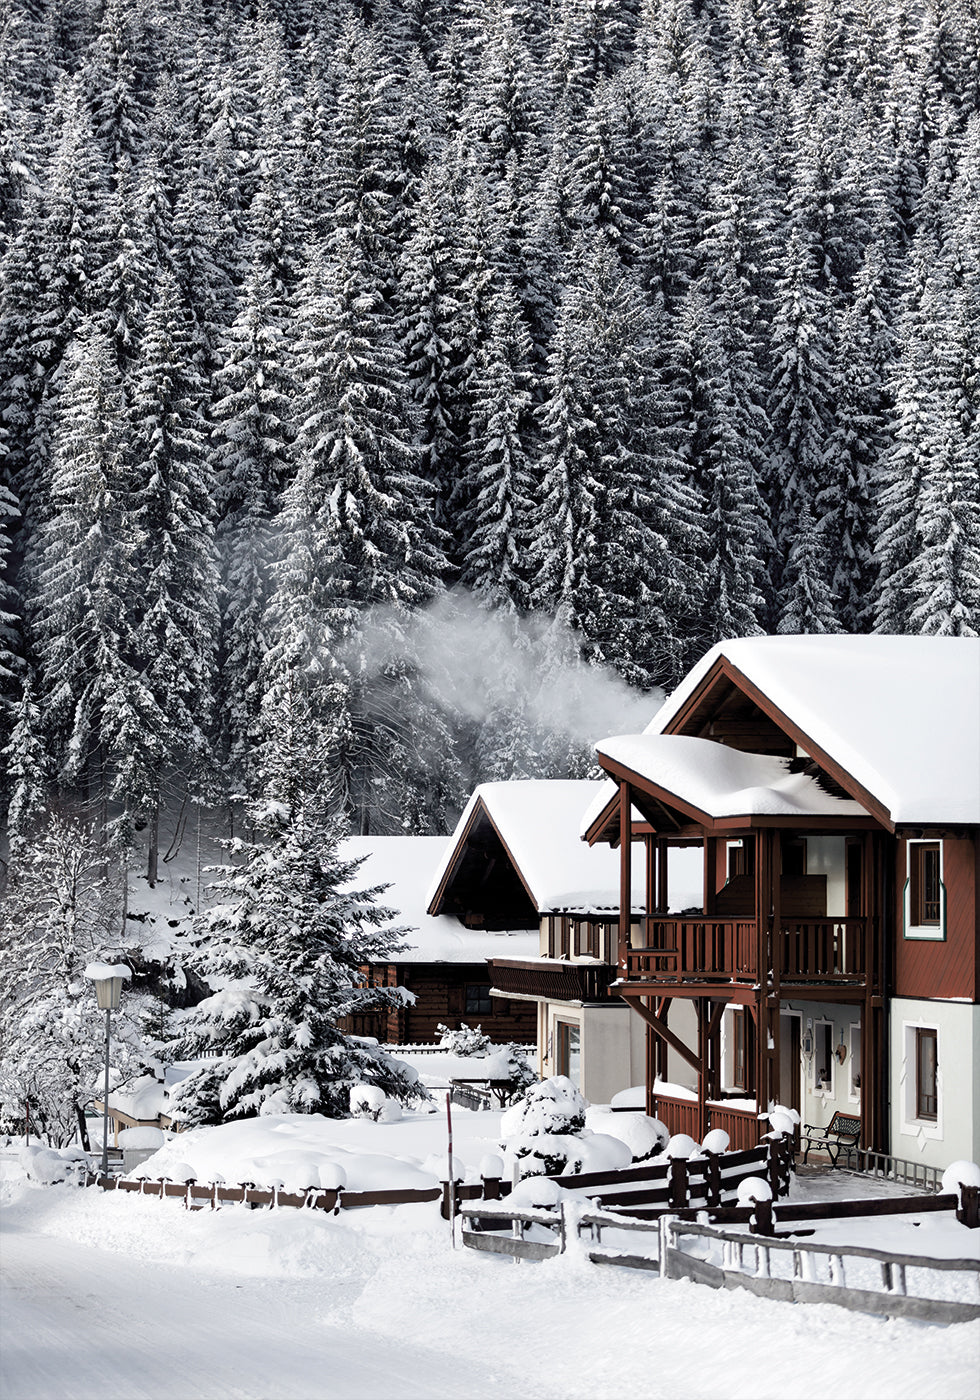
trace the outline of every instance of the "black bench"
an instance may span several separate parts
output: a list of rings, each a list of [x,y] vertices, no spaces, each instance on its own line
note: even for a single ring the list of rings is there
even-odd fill
[[[843,1155],[846,1165],[850,1165],[852,1155],[856,1160],[860,1141],[861,1127],[861,1117],[837,1111],[826,1127],[804,1124],[801,1133],[801,1144],[804,1148],[803,1162],[805,1166],[811,1148],[828,1152],[832,1166],[837,1167]]]

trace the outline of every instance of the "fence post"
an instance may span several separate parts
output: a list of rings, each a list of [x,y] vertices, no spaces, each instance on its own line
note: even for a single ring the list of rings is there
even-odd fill
[[[754,1201],[753,1215],[750,1225],[750,1233],[768,1236],[773,1236],[775,1232],[773,1216],[773,1204],[771,1200]]]
[[[501,1199],[501,1180],[499,1176],[482,1176],[483,1194],[484,1200],[497,1200]]]
[[[707,1204],[711,1207],[720,1207],[722,1203],[721,1188],[721,1173],[719,1155],[710,1151],[706,1152],[707,1164],[705,1172],[705,1179],[707,1190]]]
[[[454,1215],[454,1207],[457,1212],[459,1204],[454,1187],[454,1183],[449,1180],[444,1180],[440,1183],[442,1187],[441,1216],[444,1220],[452,1220]]]
[[[960,1201],[956,1211],[956,1218],[962,1224],[971,1229],[980,1228],[980,1186],[961,1184],[959,1189]]]
[[[689,1199],[689,1176],[687,1162],[681,1158],[672,1158],[670,1164],[670,1206],[675,1209],[685,1208]]]

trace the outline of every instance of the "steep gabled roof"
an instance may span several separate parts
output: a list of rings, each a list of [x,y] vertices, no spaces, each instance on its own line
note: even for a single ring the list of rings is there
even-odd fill
[[[656,715],[647,733],[702,735],[714,694],[734,685],[864,807],[889,825],[980,824],[980,639],[876,636],[787,636],[740,639],[719,643],[693,668]]]
[[[395,911],[395,924],[411,928],[404,937],[405,947],[385,961],[404,963],[444,962],[475,965],[493,957],[536,957],[539,937],[537,927],[497,932],[467,928],[453,915],[432,916],[426,912],[427,892],[434,870],[441,864],[450,841],[447,837],[407,836],[353,836],[342,841],[340,851],[345,859],[364,859],[353,884],[359,889],[388,885],[378,902]]]
[[[524,780],[479,785],[466,806],[429,890],[428,912],[435,914],[446,908],[455,882],[466,878],[463,867],[474,846],[499,850],[523,889],[530,904],[538,913],[616,911],[619,898],[619,856],[607,847],[583,848],[577,836],[581,815],[603,783],[584,780]],[[643,861],[634,860],[633,908],[644,907]]]

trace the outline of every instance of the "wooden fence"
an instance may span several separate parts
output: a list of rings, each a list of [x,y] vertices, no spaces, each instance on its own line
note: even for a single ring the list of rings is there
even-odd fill
[[[793,1153],[790,1140],[775,1139],[751,1152],[714,1155],[692,1162],[659,1159],[620,1171],[550,1177],[567,1189],[606,1195],[610,1204],[640,1216],[688,1206],[719,1205],[734,1197],[739,1181],[746,1175],[765,1173],[775,1196],[786,1192]],[[443,1183],[431,1187],[367,1192],[325,1189],[314,1185],[299,1191],[246,1183],[231,1185],[195,1181],[180,1182],[164,1177],[153,1180],[88,1175],[85,1185],[166,1199],[181,1199],[187,1209],[218,1208],[227,1204],[242,1204],[254,1208],[289,1207],[333,1211],[371,1206],[422,1203],[441,1200],[444,1219],[459,1213],[466,1202],[502,1200],[512,1189],[510,1182],[487,1176],[474,1183]]]
[[[980,1316],[980,1303],[909,1294],[909,1271],[922,1271],[928,1284],[939,1274],[955,1273],[980,1293],[980,1259],[949,1260],[893,1253],[854,1245],[821,1245],[776,1235],[776,1224],[951,1210],[970,1228],[980,1227],[980,1191],[964,1187],[961,1200],[954,1194],[903,1199],[837,1202],[804,1205],[761,1203],[748,1207],[658,1212],[654,1221],[622,1216],[606,1207],[589,1209],[572,1200],[556,1209],[526,1210],[496,1209],[491,1216],[475,1207],[463,1209],[463,1242],[472,1248],[525,1260],[544,1260],[564,1252],[588,1231],[587,1257],[597,1265],[616,1265],[655,1272],[666,1278],[685,1278],[717,1288],[743,1288],[760,1295],[785,1301],[832,1303],[857,1311],[936,1322],[968,1321]],[[607,1231],[640,1233],[657,1242],[656,1256],[602,1248],[602,1233]],[[877,1262],[880,1288],[847,1286],[844,1259]],[[688,1235],[721,1247],[721,1264],[685,1252],[680,1242]],[[549,1240],[525,1238],[530,1226],[544,1227],[553,1237]]]

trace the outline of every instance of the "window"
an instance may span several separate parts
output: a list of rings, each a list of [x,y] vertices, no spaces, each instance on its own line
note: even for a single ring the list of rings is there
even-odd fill
[[[830,1022],[818,1021],[814,1029],[814,1087],[816,1091],[834,1095],[834,1069],[835,1059],[833,1035],[833,1026]]]
[[[469,1016],[492,1014],[493,1008],[489,985],[481,984],[467,984],[465,988],[465,1014]]]
[[[581,1088],[581,1057],[580,1050],[581,1034],[579,1026],[563,1021],[556,1021],[557,1039],[557,1073],[568,1077],[576,1087]]]
[[[852,1023],[850,1027],[849,1074],[849,1097],[851,1101],[860,1102],[861,1093],[861,1028],[859,1023]]]
[[[908,879],[906,887],[906,938],[944,938],[944,900],[942,843],[938,841],[908,841]]]
[[[916,1087],[916,1119],[936,1123],[938,1115],[938,1072],[937,1033],[935,1029],[917,1028],[915,1037],[916,1053],[915,1083]]]
[[[917,926],[938,925],[940,921],[940,854],[939,843],[912,843],[910,865],[912,923]]]
[[[750,1013],[737,1009],[733,1014],[733,1035],[732,1080],[733,1087],[749,1090],[751,1081],[752,1041],[753,1024]]]

